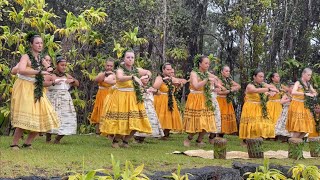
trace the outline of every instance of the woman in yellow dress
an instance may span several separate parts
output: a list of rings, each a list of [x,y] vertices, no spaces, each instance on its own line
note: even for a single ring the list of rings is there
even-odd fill
[[[92,113],[90,119],[90,123],[95,125],[96,134],[100,134],[99,127],[100,120],[102,117],[105,111],[104,106],[105,105],[108,94],[110,94],[112,87],[116,82],[115,78],[115,74],[113,72],[114,64],[114,60],[110,58],[106,60],[106,62],[104,67],[105,71],[98,74],[96,78],[95,77],[95,82],[97,82],[99,87],[98,91],[96,95],[96,98]]]
[[[292,100],[289,107],[287,125],[286,123],[286,128],[291,134],[293,138],[302,138],[308,133],[312,134],[312,136],[314,136],[313,134],[316,133],[316,124],[314,120],[314,118],[310,110],[311,109],[315,107],[306,107],[305,105],[305,101],[307,98],[311,98],[317,96],[317,93],[312,86],[310,82],[312,74],[312,70],[308,68],[305,68],[302,73],[302,77],[297,82],[296,81],[292,90]]]
[[[232,104],[234,92],[237,92],[241,87],[241,86],[230,78],[230,67],[226,65],[224,67],[223,65],[221,72],[221,76],[222,86],[223,86],[222,90],[218,92],[218,95],[217,100],[219,104],[221,115],[221,136],[223,137],[224,134],[230,134],[234,133],[238,131],[237,126],[236,118],[234,109]]]
[[[282,85],[280,81],[280,77],[278,73],[274,72],[273,72],[270,77],[271,82],[270,85],[272,85],[276,88],[278,89],[279,93],[273,92],[271,92],[269,93],[267,105],[268,113],[274,124],[276,125],[279,118],[281,114],[282,110],[282,104],[280,103],[282,96],[285,91],[286,88],[286,90],[288,89],[286,86]]]
[[[208,69],[210,65],[210,59],[206,56],[200,56],[202,57],[195,56],[195,66],[193,70],[190,75],[190,93],[187,100],[186,105],[184,116],[184,128],[188,135],[187,139],[184,142],[184,146],[189,147],[194,135],[198,132],[198,137],[196,141],[198,147],[204,144],[202,140],[204,136],[207,132],[216,132],[216,126],[214,116],[214,109],[211,96],[211,85],[210,81],[214,81],[210,75]]]
[[[151,126],[149,122],[143,102],[143,94],[140,86],[142,85],[141,79],[143,79],[151,77],[151,72],[147,70],[140,68],[136,68],[134,65],[134,51],[126,51],[124,54],[124,65],[120,66],[116,71],[116,85],[115,89],[112,94],[109,98],[106,107],[106,112],[100,123],[100,132],[103,134],[114,135],[112,146],[114,148],[118,148],[119,146],[118,142],[122,136],[124,136],[122,139],[123,144],[121,146],[126,148],[129,147],[128,141],[137,131],[150,134],[152,131]]]
[[[258,69],[253,72],[253,81],[247,85],[245,92],[246,94],[245,98],[245,102],[243,106],[242,111],[240,122],[239,137],[242,139],[256,138],[260,137],[265,138],[275,138],[275,126],[272,120],[268,115],[266,104],[268,92],[280,92],[275,88],[268,84],[264,83],[264,73]]]
[[[173,77],[172,78],[173,72],[172,67],[170,63],[165,63],[160,67],[161,73],[161,75],[157,76],[153,85],[153,87],[157,92],[154,97],[154,106],[162,128],[164,131],[164,136],[162,139],[166,140],[169,136],[171,130],[178,131],[182,131],[182,123],[180,113],[174,95],[174,90],[175,90],[173,81],[174,81],[178,80]]]
[[[18,78],[14,83],[11,102],[11,125],[16,128],[15,131],[13,141],[11,147],[15,150],[19,150],[19,141],[22,136],[24,130],[29,130],[30,132],[22,147],[31,148],[31,144],[33,140],[38,134],[40,132],[46,132],[52,129],[59,127],[60,122],[55,111],[44,93],[44,86],[48,86],[52,85],[53,81],[44,81],[43,75],[49,75],[48,71],[43,71],[42,67],[45,63],[41,61],[40,54],[43,48],[43,43],[42,38],[38,35],[32,34],[28,34],[27,39],[31,47],[27,54],[22,55],[19,64],[18,73]]]

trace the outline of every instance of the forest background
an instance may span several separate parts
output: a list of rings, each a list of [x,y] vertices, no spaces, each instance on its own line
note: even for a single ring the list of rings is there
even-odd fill
[[[92,130],[88,120],[94,103],[97,87],[92,80],[103,69],[103,65],[107,57],[120,58],[125,48],[133,48],[136,53],[136,65],[151,70],[156,77],[161,63],[167,62],[173,63],[177,76],[186,78],[193,65],[193,57],[197,54],[210,54],[212,61],[212,68],[217,74],[222,64],[229,65],[232,71],[232,77],[241,84],[242,88],[233,102],[239,118],[243,101],[245,87],[250,80],[251,69],[262,68],[267,75],[271,72],[276,71],[281,75],[283,83],[297,80],[304,66],[314,69],[313,84],[319,90],[320,80],[319,71],[320,47],[320,1],[316,0],[112,0],[108,1],[98,0],[58,0],[0,0],[0,134],[10,134],[10,98],[15,76],[10,75],[10,69],[18,63],[21,55],[26,52],[27,43],[24,38],[27,32],[32,30],[40,33],[44,40],[46,50],[54,60],[57,54],[63,54],[69,61],[69,73],[80,81],[80,88],[71,90],[77,112],[80,133],[87,133]],[[182,110],[188,89],[184,88],[177,96]]]

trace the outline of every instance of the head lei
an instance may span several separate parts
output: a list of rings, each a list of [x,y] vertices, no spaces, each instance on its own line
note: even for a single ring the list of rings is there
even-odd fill
[[[35,37],[41,37],[37,32],[33,31],[29,31],[26,36],[25,39],[29,42],[31,43]]]
[[[61,62],[66,62],[67,61],[63,56],[59,55],[57,55],[56,60],[56,62],[57,64]]]
[[[197,68],[199,67],[199,63],[201,58],[203,55],[198,54],[194,56],[194,61],[193,59],[194,63],[194,67],[198,67]]]

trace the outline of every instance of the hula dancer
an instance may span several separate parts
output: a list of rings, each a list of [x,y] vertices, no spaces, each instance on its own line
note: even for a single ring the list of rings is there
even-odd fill
[[[260,137],[265,138],[275,138],[275,130],[274,126],[273,121],[269,118],[267,108],[267,94],[270,92],[280,92],[275,88],[268,84],[264,83],[264,73],[259,70],[255,70],[252,77],[253,81],[247,85],[245,92],[246,94],[245,98],[245,102],[243,106],[241,115],[240,124],[239,136],[241,139],[258,138]]]
[[[286,129],[286,124],[288,116],[288,111],[290,103],[292,99],[292,90],[294,83],[290,83],[292,84],[289,84],[288,92],[283,95],[280,102],[282,104],[283,108],[280,116],[275,127],[275,132],[277,137],[283,141],[281,142],[287,142],[288,138],[290,138],[291,137],[290,132],[289,133]]]
[[[27,148],[31,148],[31,143],[38,134],[40,132],[46,132],[54,128],[58,128],[60,123],[56,113],[43,91],[44,91],[44,86],[50,86],[53,82],[44,81],[43,75],[49,75],[49,72],[42,70],[49,67],[44,67],[45,62],[41,61],[40,54],[43,48],[43,42],[41,37],[36,34],[29,33],[27,36],[27,40],[30,44],[30,49],[27,54],[22,55],[18,68],[18,78],[14,83],[11,102],[11,125],[16,128],[15,131],[13,141],[11,147],[14,151],[19,149],[19,140],[22,136],[24,130],[29,130],[30,132],[22,147]]]
[[[182,131],[182,123],[180,113],[174,95],[175,88],[174,85],[175,78],[171,77],[172,73],[172,67],[170,63],[165,63],[160,67],[161,73],[161,75],[157,76],[153,85],[153,88],[156,89],[156,93],[154,97],[154,106],[160,122],[161,126],[164,131],[164,135],[166,135],[161,139],[165,140],[168,138],[171,130],[178,131]]]
[[[210,64],[210,59],[206,56],[195,56],[195,66],[193,70],[190,75],[190,93],[187,100],[186,105],[184,117],[184,128],[188,135],[187,139],[184,142],[184,146],[189,147],[194,135],[197,133],[199,134],[197,140],[196,139],[197,146],[201,146],[204,144],[202,141],[204,135],[208,132],[216,132],[216,125],[214,122],[214,108],[212,103],[211,90],[211,86],[210,81],[213,81],[213,79],[208,71]]]
[[[212,102],[214,109],[214,116],[213,123],[217,124],[216,125],[216,131],[214,132],[210,132],[209,137],[209,142],[210,144],[214,144],[214,138],[220,135],[218,134],[221,133],[221,114],[220,107],[218,103],[217,98],[218,94],[217,94],[222,88],[220,81],[221,81],[219,78],[213,75],[213,71],[212,73],[211,71],[213,78],[214,76],[213,81],[210,81],[211,85],[211,94]]]
[[[310,134],[316,133],[316,124],[312,112],[314,109],[315,103],[314,99],[317,95],[316,91],[315,91],[310,82],[312,74],[312,70],[309,68],[305,68],[302,73],[302,77],[295,83],[292,92],[293,97],[289,107],[287,124],[286,125],[287,130],[292,133],[292,138],[302,138],[308,133],[312,133]]]
[[[279,92],[280,93],[272,92],[269,93],[267,105],[268,113],[274,124],[276,124],[281,114],[282,108],[282,104],[280,103],[283,93],[287,87],[286,87],[280,83],[280,77],[278,73],[274,72],[273,72],[270,77],[271,82],[270,85],[272,85],[276,88],[277,88]]]
[[[157,138],[165,136],[162,129],[158,118],[156,112],[154,108],[154,102],[153,93],[156,93],[157,90],[152,87],[148,87],[148,83],[150,78],[146,78],[146,79],[141,80],[143,85],[143,94],[144,104],[146,111],[146,113],[152,128],[152,134],[140,133],[135,133],[135,139],[138,143],[142,143],[144,141],[145,137],[153,137]]]
[[[125,136],[122,139],[123,143],[121,146],[126,148],[129,147],[128,140],[137,132],[148,133],[152,133],[152,129],[147,116],[143,102],[143,93],[140,86],[142,85],[141,80],[151,77],[151,72],[147,70],[134,67],[134,60],[135,56],[133,51],[126,51],[124,54],[124,65],[120,66],[116,71],[116,88],[110,97],[106,106],[106,113],[104,117],[101,121],[100,127],[100,131],[102,134],[115,135],[112,143],[112,147],[116,148],[120,147],[118,143],[121,136]]]
[[[97,82],[99,86],[98,93],[97,91],[95,103],[93,109],[93,111],[90,118],[90,123],[97,125],[95,126],[96,134],[100,134],[99,127],[100,120],[104,114],[106,112],[105,111],[104,107],[107,99],[106,97],[110,94],[112,87],[116,82],[115,75],[113,72],[114,65],[114,61],[112,58],[108,58],[106,62],[104,67],[105,71],[98,74],[99,75],[95,78],[95,82]]]
[[[221,76],[222,86],[223,86],[222,90],[218,92],[218,96],[217,98],[219,105],[221,113],[221,135],[223,138],[223,134],[230,134],[238,132],[236,118],[234,108],[232,103],[233,103],[235,92],[240,91],[238,90],[242,87],[241,86],[230,78],[230,67],[226,65],[224,67],[223,65],[221,72]]]
[[[74,78],[70,75],[65,72],[67,67],[67,60],[61,56],[58,56],[56,59],[57,66],[52,75],[45,77],[50,81],[54,82],[48,89],[47,95],[50,101],[54,108],[57,113],[61,123],[60,127],[57,129],[53,129],[46,134],[46,141],[48,144],[51,140],[51,134],[55,134],[57,135],[54,141],[55,144],[59,144],[61,139],[66,135],[71,135],[76,134],[77,126],[77,120],[76,113],[71,96],[68,90],[72,87],[79,87],[79,81]]]

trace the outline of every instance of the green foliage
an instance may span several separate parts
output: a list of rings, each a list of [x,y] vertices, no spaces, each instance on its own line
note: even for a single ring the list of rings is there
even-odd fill
[[[176,173],[171,173],[171,176],[164,176],[164,178],[176,180],[188,180],[190,175],[191,177],[192,175],[193,174],[187,173],[183,175],[181,175],[181,168],[180,164],[178,164],[177,171]]]
[[[143,164],[139,166],[135,169],[130,161],[126,161],[125,165],[123,169],[121,169],[120,162],[120,161],[115,160],[114,156],[111,154],[112,171],[111,172],[105,169],[99,169],[90,171],[86,173],[82,172],[83,173],[74,173],[74,175],[69,175],[69,180],[96,180],[94,179],[103,180],[149,180],[149,179],[146,175],[142,173],[144,166]],[[97,172],[100,172],[106,174],[104,175],[96,175]]]
[[[287,179],[283,174],[281,171],[274,169],[270,169],[269,166],[269,159],[264,159],[264,164],[263,166],[259,166],[254,173],[250,172],[245,173],[244,175],[248,175],[248,176],[247,180],[285,180]]]
[[[293,180],[316,180],[320,179],[320,170],[315,166],[307,166],[303,164],[297,164],[297,165],[290,168],[289,172],[292,172],[292,176]]]
[[[79,126],[79,134],[88,134],[96,132],[95,131],[95,126],[91,124],[90,125],[82,124]]]
[[[133,47],[141,45],[148,43],[147,39],[143,38],[139,38],[137,37],[138,35],[138,27],[136,27],[132,30],[134,31],[130,30],[128,32],[124,31],[122,31],[122,38],[121,36],[122,44],[125,45],[127,47],[135,48]]]
[[[86,101],[80,98],[80,96],[84,93],[78,90],[80,89],[75,88],[75,89],[71,91],[71,95],[73,96],[73,103],[75,107],[80,109],[84,109],[86,105]]]
[[[172,49],[168,49],[167,54],[168,57],[173,59],[176,60],[181,60],[185,61],[188,57],[189,56],[188,53],[187,49],[183,48],[170,48]]]
[[[298,159],[302,159],[304,158],[303,155],[303,148],[305,144],[304,142],[302,143],[297,144],[289,143],[288,142],[289,148],[289,153],[288,151],[289,155],[288,156],[292,158],[294,158],[298,160]]]

